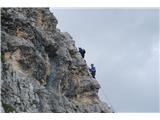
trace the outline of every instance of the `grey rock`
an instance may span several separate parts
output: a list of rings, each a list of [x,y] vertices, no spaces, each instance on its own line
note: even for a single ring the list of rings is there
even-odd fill
[[[56,28],[58,22],[54,15],[50,12],[48,8],[1,8],[1,19],[2,23],[1,27],[2,43],[2,47],[1,51],[2,55],[2,68],[1,91],[1,112],[65,112],[69,113],[90,112],[112,112],[112,109],[110,108],[99,99],[98,93],[100,86],[97,80],[93,79],[88,69],[86,62],[82,57],[75,46],[75,42],[69,33],[65,32],[65,33],[60,32],[60,30]]]

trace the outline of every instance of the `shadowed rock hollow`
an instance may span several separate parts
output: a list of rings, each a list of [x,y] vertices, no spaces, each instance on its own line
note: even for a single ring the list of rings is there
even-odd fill
[[[1,8],[1,63],[2,67],[1,86],[1,112],[112,112],[112,110],[104,103],[99,99],[98,95],[98,91],[100,87],[99,83],[95,79],[94,80],[89,72],[88,67],[84,59],[82,58],[75,45],[75,42],[69,34],[60,32],[60,30],[56,28],[57,20],[49,10],[48,8]]]

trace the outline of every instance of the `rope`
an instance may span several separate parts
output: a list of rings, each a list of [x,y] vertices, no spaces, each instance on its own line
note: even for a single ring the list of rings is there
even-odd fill
[[[101,88],[102,92],[104,96],[104,97],[109,104],[111,109],[113,110],[111,111],[115,113],[115,110],[110,101],[106,95],[102,87]],[[84,88],[83,87],[82,85],[82,92]],[[90,78],[89,81],[92,81]],[[88,72],[90,72],[89,70]],[[91,76],[92,76],[92,75],[91,74]],[[95,79],[96,79],[96,78],[95,77]]]
[[[102,87],[101,88],[102,92],[104,96],[104,97],[109,104],[113,112],[115,112],[115,110],[109,99],[105,93]]]

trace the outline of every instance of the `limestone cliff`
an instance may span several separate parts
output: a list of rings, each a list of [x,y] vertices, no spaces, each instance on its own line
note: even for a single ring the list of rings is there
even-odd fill
[[[82,58],[75,45],[75,42],[69,34],[60,32],[60,30],[56,28],[58,22],[54,15],[50,12],[48,8],[2,8],[1,11],[1,108],[2,112],[112,112],[111,108],[108,108],[107,104],[101,101],[98,96],[98,91],[100,87],[99,83],[94,79],[93,80],[89,72],[88,67],[84,59]]]

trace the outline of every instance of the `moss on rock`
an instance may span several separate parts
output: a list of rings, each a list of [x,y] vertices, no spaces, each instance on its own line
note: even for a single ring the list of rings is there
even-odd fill
[[[6,104],[2,102],[2,106],[3,106],[5,112],[8,113],[16,111],[15,110],[11,105],[7,104]]]

